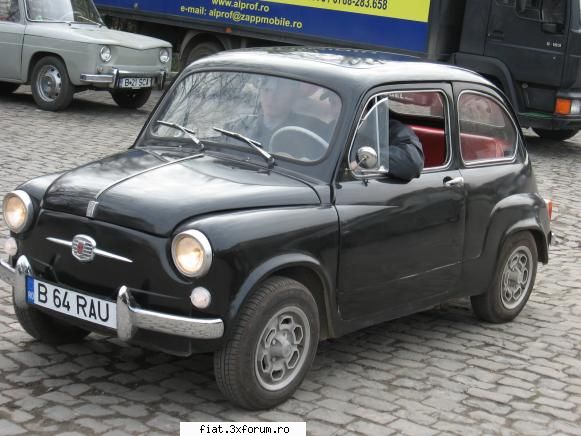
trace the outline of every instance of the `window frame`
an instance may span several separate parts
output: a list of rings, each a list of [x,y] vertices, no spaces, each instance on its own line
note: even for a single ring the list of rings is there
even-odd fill
[[[457,114],[458,139],[459,153],[463,165],[468,168],[483,166],[489,166],[501,163],[506,164],[515,162],[518,155],[520,140],[520,129],[511,114],[502,100],[492,95],[476,89],[463,89],[458,95],[456,102]],[[514,151],[511,157],[484,159],[472,161],[467,161],[464,157],[462,143],[462,132],[460,114],[460,100],[464,94],[473,94],[482,96],[490,99],[499,105],[502,110],[508,117],[511,123],[515,133]]]
[[[451,118],[451,101],[444,89],[436,88],[411,88],[406,89],[384,89],[373,94],[366,99],[361,107],[361,112],[357,118],[356,127],[352,137],[350,143],[346,157],[349,161],[357,134],[358,128],[361,124],[362,120],[365,115],[364,108],[367,107],[372,99],[384,97],[390,94],[401,93],[411,93],[434,92],[438,93],[444,97],[445,105],[445,115],[444,119],[445,125],[444,129],[445,133],[447,158],[443,165],[436,167],[424,168],[421,174],[437,172],[449,169],[453,161],[452,133],[451,130],[452,125]],[[389,172],[384,175],[380,174],[358,174],[347,165],[347,167],[354,178],[360,180],[365,180],[373,178],[380,178],[389,177]]]

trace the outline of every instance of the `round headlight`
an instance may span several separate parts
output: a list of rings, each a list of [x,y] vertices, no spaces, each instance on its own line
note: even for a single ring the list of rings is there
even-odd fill
[[[23,232],[30,226],[33,216],[33,204],[28,194],[23,191],[18,190],[10,193],[5,196],[3,204],[3,217],[10,231],[17,233]]]
[[[162,63],[166,63],[169,61],[170,57],[170,53],[168,49],[167,48],[163,48],[160,50],[159,57],[159,58]]]
[[[207,238],[200,232],[196,230],[188,230],[177,235],[174,239],[172,245],[172,254],[173,260],[178,270],[184,275],[188,277],[200,277],[207,273],[212,263],[212,251],[211,246]]]
[[[111,59],[111,51],[110,47],[106,46],[103,46],[100,50],[100,57],[103,62],[109,62]]]

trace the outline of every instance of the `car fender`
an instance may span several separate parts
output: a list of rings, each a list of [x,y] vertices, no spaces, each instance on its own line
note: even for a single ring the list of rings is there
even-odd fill
[[[499,255],[505,240],[512,235],[522,231],[531,231],[537,242],[537,247],[540,261],[544,263],[548,262],[548,247],[550,227],[546,203],[537,193],[523,193],[509,196],[498,202],[491,212],[489,222],[480,256],[476,259],[465,260],[463,275],[469,294],[476,295],[486,291],[493,279]]]

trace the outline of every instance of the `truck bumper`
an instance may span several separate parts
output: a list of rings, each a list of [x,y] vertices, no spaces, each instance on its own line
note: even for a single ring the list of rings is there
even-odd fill
[[[119,88],[120,79],[125,78],[152,78],[152,87],[156,87],[160,90],[164,88],[167,77],[167,72],[162,70],[155,73],[149,73],[129,71],[121,70],[114,68],[110,74],[81,74],[80,79],[81,83],[88,85],[92,85],[99,86],[106,85],[107,88],[114,89],[125,89],[123,88]]]
[[[182,337],[190,339],[220,339],[224,333],[224,322],[220,319],[201,319],[185,317],[147,310],[137,307],[129,289],[125,286],[121,286],[118,293],[116,302],[117,310],[117,336],[124,341],[129,341],[134,337],[139,329]],[[33,271],[26,256],[19,256],[15,269],[4,261],[0,261],[0,279],[13,287],[14,304],[21,310],[37,310],[27,302],[26,276],[33,277]],[[62,314],[55,312],[57,316]]]

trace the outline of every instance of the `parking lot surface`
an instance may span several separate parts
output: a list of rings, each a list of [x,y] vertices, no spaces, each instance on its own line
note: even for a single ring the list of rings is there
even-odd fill
[[[250,412],[238,409],[226,402],[214,383],[211,354],[178,358],[129,346],[118,340],[92,334],[81,344],[53,347],[36,342],[23,331],[15,319],[9,287],[0,282],[0,435],[35,434],[108,434],[178,434],[180,421],[306,421],[308,434],[421,435],[450,434],[467,435],[494,434],[512,435],[581,434],[581,150],[581,134],[569,142],[547,142],[528,132],[527,139],[541,193],[557,203],[553,228],[559,241],[551,250],[551,263],[539,269],[535,290],[523,313],[511,324],[493,325],[481,323],[472,315],[467,301],[455,301],[438,308],[321,343],[315,363],[305,382],[291,400],[270,411]],[[28,178],[68,169],[122,150],[131,145],[159,94],[140,111],[120,110],[106,93],[89,92],[78,95],[70,109],[62,114],[38,111],[27,88],[22,88],[16,95],[0,98],[0,197]],[[8,236],[7,228],[0,224],[0,241]]]

